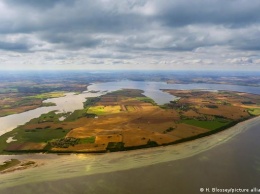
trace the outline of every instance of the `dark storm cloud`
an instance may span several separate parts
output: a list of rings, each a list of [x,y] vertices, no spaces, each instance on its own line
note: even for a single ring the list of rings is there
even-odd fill
[[[166,25],[173,27],[183,26],[187,25],[202,24],[225,25],[228,27],[239,27],[256,23],[259,23],[260,19],[260,14],[259,9],[260,5],[260,1],[256,0],[249,1],[245,0],[207,0],[186,1],[178,0],[173,1],[164,1],[160,6],[160,2],[158,1],[159,12],[155,17],[160,20]]]
[[[0,41],[0,50],[18,51],[21,52],[28,52],[30,48],[30,46],[28,44],[24,43],[14,43],[10,42]]]
[[[5,3],[10,5],[13,6],[18,6],[34,8],[41,9],[46,9],[51,8],[57,4],[63,4],[72,5],[74,2],[74,0],[42,0],[38,1],[32,0],[5,0]]]
[[[67,49],[85,48],[94,47],[95,47],[100,44],[102,40],[95,37],[94,36],[82,33],[76,34],[69,32],[60,33],[56,32],[57,33],[43,33],[41,36],[42,39],[46,40],[51,43],[55,44],[59,47],[63,47]]]
[[[8,7],[16,12],[15,21],[11,20],[12,18],[8,20],[3,20],[2,23],[5,26],[0,27],[0,33],[7,33],[9,32],[14,33],[25,32],[27,33],[36,31],[63,32],[75,32],[84,31],[94,33],[100,33],[104,32],[113,33],[119,33],[128,30],[139,30],[145,23],[146,18],[134,13],[130,13],[124,12],[123,8],[114,1],[105,3],[101,3],[100,1],[96,1],[78,0],[73,2],[75,4],[69,5],[60,0],[61,1],[44,1],[38,4],[39,1],[32,1],[35,3],[26,3],[24,4],[19,1],[14,1],[14,0],[7,4]],[[34,10],[35,7],[39,8],[48,6],[49,10]]]
[[[256,0],[198,0],[194,1],[186,0],[176,0],[172,1],[166,0],[157,1],[155,0],[147,1],[143,0],[133,1],[107,1],[69,0],[44,0],[40,1],[30,0],[5,0],[6,13],[0,19],[0,33],[7,35],[25,34],[31,36],[40,41],[51,44],[53,49],[61,49],[72,50],[86,48],[100,48],[122,52],[121,55],[117,54],[98,53],[91,56],[93,58],[116,58],[121,56],[127,58],[124,54],[129,52],[162,51],[192,51],[199,47],[222,46],[226,46],[234,49],[251,50],[259,50],[260,41],[258,28],[252,28],[255,32],[248,34],[253,26],[260,26],[260,1]],[[24,42],[14,43],[5,42],[2,47],[4,50],[15,50],[16,47],[22,49],[29,49],[25,39]],[[221,31],[223,32],[212,36],[214,31]],[[237,32],[236,29],[243,29],[243,33]]]

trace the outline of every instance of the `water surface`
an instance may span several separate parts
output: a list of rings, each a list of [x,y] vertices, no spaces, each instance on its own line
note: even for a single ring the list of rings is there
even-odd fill
[[[199,188],[210,188],[214,187],[223,188],[247,188],[260,187],[259,183],[260,175],[260,152],[258,148],[260,147],[260,133],[259,129],[260,125],[260,117],[243,122],[229,129],[207,137],[176,145],[123,152],[100,154],[57,155],[33,154],[16,156],[17,158],[30,159],[45,162],[45,165],[33,169],[1,175],[0,188],[0,193],[55,193],[137,193],[149,193],[153,194],[162,193],[194,194],[199,193]],[[13,158],[15,156],[2,156],[3,159]]]
[[[151,98],[159,105],[161,105],[169,102],[172,100],[176,99],[176,97],[165,92],[161,91],[161,89],[189,89],[216,90],[226,90],[233,91],[246,92],[256,94],[260,94],[260,87],[238,86],[234,85],[214,84],[168,84],[164,82],[156,82],[134,81],[125,80],[123,81],[112,82],[98,83],[94,83],[88,87],[88,91],[100,91],[96,93],[84,92],[82,94],[76,95],[72,93],[67,93],[65,97],[55,98],[49,99],[43,102],[51,102],[56,103],[56,106],[46,107],[41,107],[36,109],[21,113],[7,116],[3,117],[0,117],[0,135],[10,131],[20,125],[24,124],[34,118],[38,117],[42,114],[55,110],[62,112],[72,112],[75,110],[83,108],[83,103],[87,97],[94,97],[99,96],[106,93],[126,88],[129,89],[139,89],[144,91],[143,94]]]

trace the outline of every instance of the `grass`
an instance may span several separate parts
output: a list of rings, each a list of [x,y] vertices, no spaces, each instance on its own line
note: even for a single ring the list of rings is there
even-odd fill
[[[217,118],[217,119],[210,121],[203,121],[192,119],[182,120],[182,122],[187,124],[203,128],[207,129],[212,130],[222,127],[229,124],[230,122],[230,121],[222,119]]]
[[[5,163],[1,165],[0,166],[0,172],[12,167],[17,165],[21,163],[19,160],[16,159],[12,159],[8,161],[3,162]]]
[[[44,143],[50,141],[54,139],[57,139],[65,137],[70,130],[54,129],[49,128],[45,129],[39,129],[29,130],[25,130],[20,127],[19,127],[15,129],[2,135],[0,138],[0,153],[3,154],[7,152],[2,151],[8,146],[6,145],[10,145],[13,143],[17,144],[18,143],[30,142],[37,143]],[[10,137],[14,137],[17,141],[9,143],[6,143],[7,138],[9,138]]]
[[[45,102],[41,104],[43,105],[42,106],[46,107],[51,106],[56,106],[56,104],[51,102]]]
[[[248,110],[249,114],[256,116],[260,115],[260,108],[251,108]]]
[[[50,141],[54,139],[64,138],[69,131],[69,130],[46,128],[48,129],[44,129],[26,130],[19,130],[15,136],[14,135],[14,139],[17,139],[16,143],[23,142],[36,142],[34,143],[46,142]]]
[[[12,112],[3,112],[5,113],[0,112],[0,117],[8,116],[9,115],[15,114],[19,113],[14,111]]]
[[[80,118],[87,116],[87,112],[86,109],[82,109],[80,110],[76,110],[65,119],[64,121],[74,121]]]
[[[121,107],[119,106],[93,106],[89,108],[87,112],[91,114],[102,115],[106,114],[110,114],[119,113],[121,111]]]
[[[59,117],[58,114],[55,113],[55,111],[52,111],[46,114],[42,114],[38,119],[38,123],[47,122],[58,122],[59,120],[60,115]]]
[[[118,96],[131,98],[131,97],[135,98],[136,97],[144,97],[143,93],[142,95],[143,91],[142,90],[134,89],[121,89],[123,90],[119,90],[109,93],[109,95],[114,95]]]
[[[36,99],[34,98],[38,99],[42,99],[55,98],[62,97],[64,96],[64,92],[62,91],[58,91],[60,92],[52,92],[39,94],[32,96],[26,97],[29,99]]]
[[[80,144],[91,143],[95,143],[95,141],[96,137],[94,136],[93,136],[86,138],[82,139],[81,138],[79,142]]]
[[[89,99],[88,97],[84,103],[83,102],[84,108],[90,108],[88,107],[92,106],[99,101],[100,101],[100,97],[89,97]]]
[[[146,103],[150,103],[154,105],[157,105],[154,100],[148,97],[135,97],[137,98],[134,98],[138,100]]]
[[[12,104],[10,108],[14,108],[22,106],[34,105],[35,104],[35,100],[34,99],[26,98],[27,97],[20,99]]]
[[[32,119],[32,120],[27,123],[34,124],[48,122],[59,122],[59,118],[64,114],[62,113],[56,114],[56,111],[52,111],[45,114],[42,114],[40,117]]]

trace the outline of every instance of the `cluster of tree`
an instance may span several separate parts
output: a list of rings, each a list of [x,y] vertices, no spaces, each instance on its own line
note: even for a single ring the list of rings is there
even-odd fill
[[[164,134],[170,132],[174,130],[176,128],[170,127],[164,131],[163,132]]]
[[[50,142],[50,145],[53,147],[64,148],[68,148],[69,146],[73,146],[79,143],[80,140],[76,138],[70,137],[66,137],[68,138],[62,138],[55,141]]]

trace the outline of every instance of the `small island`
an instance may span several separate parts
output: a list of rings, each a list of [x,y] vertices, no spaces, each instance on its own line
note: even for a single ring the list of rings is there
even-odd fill
[[[163,91],[178,97],[177,99],[163,105],[158,105],[151,99],[142,94],[143,90],[131,89],[124,89],[108,93],[98,97],[87,98],[84,104],[84,108],[70,113],[61,113],[53,111],[31,120],[25,124],[5,134],[0,137],[0,154],[10,154],[40,152],[55,153],[91,153],[121,151],[166,145],[174,144],[195,139],[215,133],[228,128],[240,122],[251,118],[260,115],[260,100],[258,95],[240,92],[222,91],[188,90],[175,90],[171,89]]]
[[[34,161],[21,161],[17,159],[11,159],[9,160],[8,160],[4,162],[2,163],[4,164],[0,164],[0,174],[8,173],[13,172],[19,170],[24,170],[30,168],[36,167],[40,165],[38,164]]]

